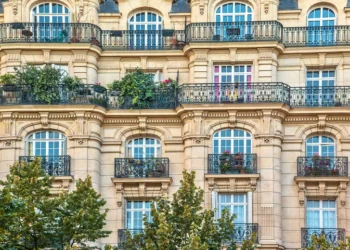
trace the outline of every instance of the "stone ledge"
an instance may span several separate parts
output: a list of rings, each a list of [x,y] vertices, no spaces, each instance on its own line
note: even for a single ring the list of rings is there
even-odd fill
[[[55,176],[54,179],[52,186],[50,189],[50,194],[55,195],[62,193],[64,191],[69,191],[70,185],[74,180],[74,177],[72,176]]]
[[[227,191],[231,192],[235,191],[240,192],[246,192],[253,191],[256,189],[257,181],[260,177],[260,174],[205,174],[205,178],[208,182],[209,188],[209,190],[213,190],[221,192],[227,192]]]

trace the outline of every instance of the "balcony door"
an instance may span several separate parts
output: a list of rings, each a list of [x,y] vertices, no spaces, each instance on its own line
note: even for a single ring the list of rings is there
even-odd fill
[[[214,98],[213,102],[248,102],[252,100],[252,84],[251,86],[252,79],[252,65],[237,65],[233,66],[229,65],[218,65],[214,67],[214,90],[210,90],[208,94],[210,96],[214,94]]]
[[[328,45],[333,45],[335,38],[335,30],[334,28],[336,21],[335,13],[329,8],[321,7],[322,8],[317,8],[313,10],[308,14],[307,23],[307,30],[308,34],[307,44],[311,46]]]
[[[146,215],[148,218],[149,222],[151,222],[151,201],[127,201],[126,204],[126,211],[125,215],[126,227],[125,229],[127,229],[131,230],[131,233],[131,234],[136,233],[144,228],[143,220],[143,216]],[[135,230],[133,233],[132,229],[133,230]]]
[[[220,40],[229,41],[250,39],[252,35],[253,29],[251,21],[253,21],[253,15],[251,7],[242,3],[234,2],[224,4],[218,7],[215,12],[215,32],[213,40]]]
[[[161,34],[162,27],[162,18],[158,15],[154,13],[150,12],[142,12],[136,14],[129,19],[129,45],[131,49],[154,49],[162,47],[162,32]]]
[[[252,141],[250,133],[247,132],[243,130],[237,129],[225,129],[227,130],[222,130],[214,134],[213,143],[213,153],[216,154],[221,154],[225,151],[228,150],[232,154],[238,153],[251,154],[252,148]]]
[[[69,29],[67,25],[65,24],[69,22],[69,12],[68,8],[60,4],[56,3],[44,3],[40,4],[33,8],[32,12],[34,24],[34,40],[42,42],[63,42],[68,39],[68,35]]]
[[[159,140],[151,138],[137,138],[128,142],[127,147],[127,156],[133,158],[157,158],[161,157],[161,144]]]
[[[331,70],[327,70],[325,71],[307,71],[306,86],[306,91],[305,96],[306,100],[306,106],[334,106],[335,98],[335,71]]]
[[[335,156],[335,143],[333,139],[329,137],[325,136],[313,136],[315,137],[308,138],[306,144],[306,156],[309,157],[313,157],[314,155],[318,155],[322,157],[331,157]]]

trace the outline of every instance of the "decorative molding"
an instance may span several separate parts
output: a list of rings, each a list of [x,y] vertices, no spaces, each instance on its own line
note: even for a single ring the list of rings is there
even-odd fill
[[[315,197],[330,198],[339,197],[340,203],[342,206],[346,206],[346,198],[347,186],[350,180],[350,177],[337,177],[333,176],[325,177],[316,177],[318,178],[310,177],[305,177],[297,176],[294,178],[296,182],[298,187],[299,201],[300,206],[304,206],[305,202],[305,197]]]
[[[182,123],[181,119],[177,118],[147,118],[147,123],[150,124],[162,124],[167,123],[171,124],[176,123]]]
[[[48,128],[49,120],[49,113],[47,112],[39,112],[40,116],[40,120],[42,125],[43,125],[44,128]]]
[[[140,131],[145,132],[147,127],[147,117],[140,117],[142,116],[138,117],[139,123],[138,128],[139,126]]]
[[[109,119],[104,119],[104,124],[138,124],[139,122],[140,121],[136,118],[107,118]]]
[[[255,191],[257,186],[257,181],[260,177],[260,175],[258,174],[206,174],[205,177],[208,183],[208,187],[210,191],[214,190],[220,192],[244,192]]]
[[[327,115],[318,115],[318,123],[317,125],[319,130],[324,130],[326,127],[326,119]]]
[[[229,115],[229,113],[227,112],[208,112],[207,115],[208,118],[227,118]]]
[[[287,122],[293,123],[291,122],[299,123],[311,122],[310,123],[316,122],[318,121],[318,117],[316,116],[288,116],[290,117],[286,117],[284,121]]]

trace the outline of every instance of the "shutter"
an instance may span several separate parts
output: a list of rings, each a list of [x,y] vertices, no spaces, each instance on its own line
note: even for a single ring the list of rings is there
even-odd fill
[[[253,192],[248,192],[247,195],[247,201],[248,223],[252,223],[253,221]]]
[[[213,211],[214,209],[214,214],[215,218],[219,218],[220,216],[219,217],[218,204],[218,193],[216,191],[212,191],[212,207],[211,205],[212,209]]]
[[[122,203],[124,215],[124,224],[123,222],[124,226],[124,229],[127,229],[127,201],[124,197],[123,201],[123,205]]]

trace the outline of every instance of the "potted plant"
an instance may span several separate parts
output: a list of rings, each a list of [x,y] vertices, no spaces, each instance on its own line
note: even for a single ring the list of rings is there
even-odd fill
[[[104,93],[106,89],[102,86],[100,82],[96,82],[93,87],[94,91],[100,93]]]
[[[226,163],[222,163],[220,166],[220,172],[222,173],[226,173],[230,168],[231,170],[231,167],[229,163],[230,162],[224,162]]]
[[[336,101],[335,103],[335,107],[339,107],[342,106],[342,102],[340,101]]]
[[[312,175],[312,171],[313,171],[311,166],[306,166],[304,169],[305,176],[311,176]]]
[[[334,176],[338,176],[339,174],[339,169],[335,168],[334,167],[331,171],[331,175]]]
[[[311,159],[313,160],[311,161],[315,164],[313,165],[319,165],[320,159],[321,158],[319,154],[318,153],[314,153],[314,154]]]
[[[234,154],[234,159],[237,160],[242,160],[243,158],[243,154],[240,152],[238,152]]]
[[[0,84],[2,85],[2,89],[5,91],[10,92],[18,91],[19,89],[19,88],[16,84],[16,76],[12,74],[7,73],[5,74],[0,76]]]
[[[234,165],[232,169],[233,169],[233,174],[238,174],[240,172],[241,166],[239,165]]]
[[[146,177],[151,177],[149,178],[153,177],[153,171],[151,169],[147,169],[146,172]]]
[[[224,150],[220,156],[220,158],[219,156],[220,160],[226,160],[224,161],[229,160],[231,159],[231,152],[228,150]]]

